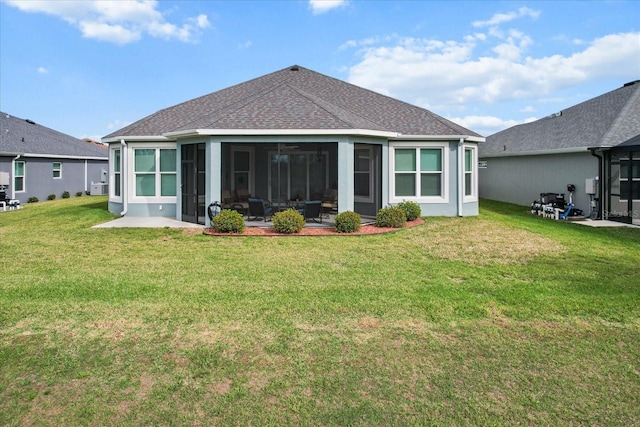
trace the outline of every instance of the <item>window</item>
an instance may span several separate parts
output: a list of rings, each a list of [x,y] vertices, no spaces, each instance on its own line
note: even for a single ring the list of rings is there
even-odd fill
[[[113,151],[113,162],[112,166],[113,176],[113,195],[116,197],[121,197],[121,149],[117,149]]]
[[[25,161],[16,161],[14,164],[14,192],[25,192]]]
[[[398,202],[404,200],[412,200],[434,202],[445,202],[448,198],[446,183],[447,179],[444,173],[443,166],[447,163],[448,155],[445,144],[416,143],[415,146],[404,146],[392,147],[392,174],[391,196],[392,202]]]
[[[53,178],[56,179],[61,179],[61,172],[62,166],[61,162],[53,162]]]
[[[135,196],[142,197],[154,197],[158,196],[163,197],[176,196],[176,149],[152,149],[134,149]]]
[[[464,197],[465,201],[477,201],[477,151],[476,147],[470,146],[464,146]]]
[[[373,175],[372,171],[373,163],[373,151],[372,147],[357,147],[354,151],[354,195],[355,201],[362,202],[373,202]]]

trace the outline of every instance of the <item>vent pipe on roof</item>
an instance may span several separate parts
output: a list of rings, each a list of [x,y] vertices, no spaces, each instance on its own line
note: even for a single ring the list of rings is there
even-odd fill
[[[26,119],[25,121],[30,124],[34,125],[37,124],[33,121],[29,119]]]
[[[290,70],[291,71],[299,71],[299,67],[296,65],[295,65],[291,67]]]

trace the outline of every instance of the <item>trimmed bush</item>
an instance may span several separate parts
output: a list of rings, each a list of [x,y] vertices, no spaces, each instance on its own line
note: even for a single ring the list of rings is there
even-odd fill
[[[245,228],[245,224],[243,216],[238,212],[234,210],[224,209],[211,220],[211,226],[219,232],[224,233],[242,233]]]
[[[421,208],[417,203],[409,201],[404,201],[396,205],[405,212],[406,220],[408,221],[412,221],[420,217],[421,213]]]
[[[343,233],[351,233],[359,230],[361,225],[361,216],[357,213],[350,211],[346,211],[340,213],[336,215],[335,220],[335,228],[336,232]]]
[[[65,191],[62,193],[62,197],[63,199],[70,198],[70,193],[67,191]]]
[[[56,199],[56,195],[54,194],[50,194],[47,198],[47,200],[54,200]]]
[[[81,197],[83,194],[83,192],[79,191],[80,192],[76,192],[75,196],[77,197]]]
[[[32,196],[34,197],[29,197],[27,201],[27,203],[35,203],[39,202],[39,201],[38,197]]]
[[[390,207],[381,208],[378,212],[376,217],[376,221],[375,225],[378,227],[382,227],[401,228],[405,226],[406,222],[406,216],[404,211],[397,206],[388,206]]]
[[[274,214],[272,218],[273,228],[279,233],[290,234],[295,233],[299,233],[305,225],[305,220],[302,214],[293,209],[288,209]]]

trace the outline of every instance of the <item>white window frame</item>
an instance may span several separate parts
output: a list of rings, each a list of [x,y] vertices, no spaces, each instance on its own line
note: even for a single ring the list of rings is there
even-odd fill
[[[62,162],[52,162],[52,165],[53,179],[62,179]],[[58,174],[58,176],[56,176],[56,171]],[[58,165],[58,168],[56,168],[56,165]]]
[[[478,152],[477,145],[471,144],[463,144],[463,158],[462,162],[463,174],[463,202],[478,202]],[[472,154],[471,165],[471,171],[466,171],[466,150],[471,150]],[[467,174],[471,174],[471,194],[467,195],[466,192],[466,178]]]
[[[13,170],[13,192],[16,193],[25,193],[26,191],[26,162],[24,161],[14,161]],[[16,165],[19,163],[23,164],[22,165],[22,175],[17,175],[16,170]],[[22,178],[22,190],[17,190],[16,181],[17,178]]]
[[[418,203],[449,203],[449,179],[450,173],[449,166],[450,146],[449,142],[428,142],[424,141],[404,142],[389,143],[390,152],[389,157],[390,166],[389,171],[389,195],[390,203],[399,203],[403,201],[412,201]],[[441,192],[441,196],[420,196],[420,149],[440,149],[442,154],[441,163],[442,167]],[[416,177],[416,196],[395,196],[395,179],[396,175],[395,166],[395,150],[400,149],[416,149],[416,171],[414,172]]]
[[[128,194],[129,200],[134,203],[177,203],[177,198],[180,193],[179,189],[180,185],[178,174],[178,155],[177,148],[175,143],[156,143],[152,144],[138,143],[130,143],[128,153],[130,161],[128,163],[128,175],[131,179],[127,179]],[[135,154],[136,150],[155,150],[155,170],[153,173],[155,177],[155,196],[136,196],[136,189]],[[174,173],[176,176],[176,196],[161,196],[161,175],[168,173],[160,171],[160,149],[165,149],[176,150],[176,168]]]
[[[355,175],[360,174],[368,174],[369,178],[368,180],[369,184],[369,197],[354,195],[354,202],[373,203],[374,191],[374,163],[373,158],[374,154],[372,146],[360,146],[356,145],[354,149],[354,193],[355,191]],[[368,151],[369,165],[369,169],[366,171],[360,171],[356,170],[357,151]]]
[[[120,146],[110,149],[110,162],[109,166],[110,172],[109,184],[110,200],[117,202],[122,202],[122,198],[123,188],[122,184],[123,172],[123,151]],[[119,152],[120,157],[119,162],[119,171],[116,171],[116,152]],[[118,187],[116,184],[116,175],[120,175],[120,184]],[[120,189],[120,195],[116,194],[116,190]]]

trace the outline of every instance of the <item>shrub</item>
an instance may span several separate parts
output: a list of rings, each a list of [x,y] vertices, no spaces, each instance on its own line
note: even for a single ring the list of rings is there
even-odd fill
[[[39,202],[39,201],[38,197],[32,196],[34,197],[29,197],[27,201],[27,203],[35,203]]]
[[[62,193],[62,197],[63,199],[70,198],[70,193],[67,191],[65,191]]]
[[[81,191],[77,192],[76,192],[75,196],[77,197],[81,197],[83,194],[83,192]]]
[[[290,209],[274,214],[272,218],[273,228],[279,233],[290,234],[295,233],[299,233],[305,225],[305,220],[302,214],[293,209]]]
[[[211,226],[219,232],[224,233],[242,233],[245,228],[245,224],[243,216],[238,212],[234,210],[224,209],[211,220]]]
[[[376,221],[375,225],[378,227],[384,227],[401,228],[405,226],[406,222],[406,216],[404,211],[397,206],[388,206],[390,207],[381,208],[378,212],[376,217]]]
[[[408,221],[412,221],[420,217],[421,213],[421,208],[417,203],[409,201],[404,201],[396,205],[405,212],[406,220]]]
[[[47,200],[54,200],[56,199],[56,195],[54,194],[50,194],[47,198]]]
[[[335,230],[340,233],[351,233],[359,230],[361,225],[361,216],[357,213],[350,211],[346,211],[340,213],[336,215],[335,220]]]

